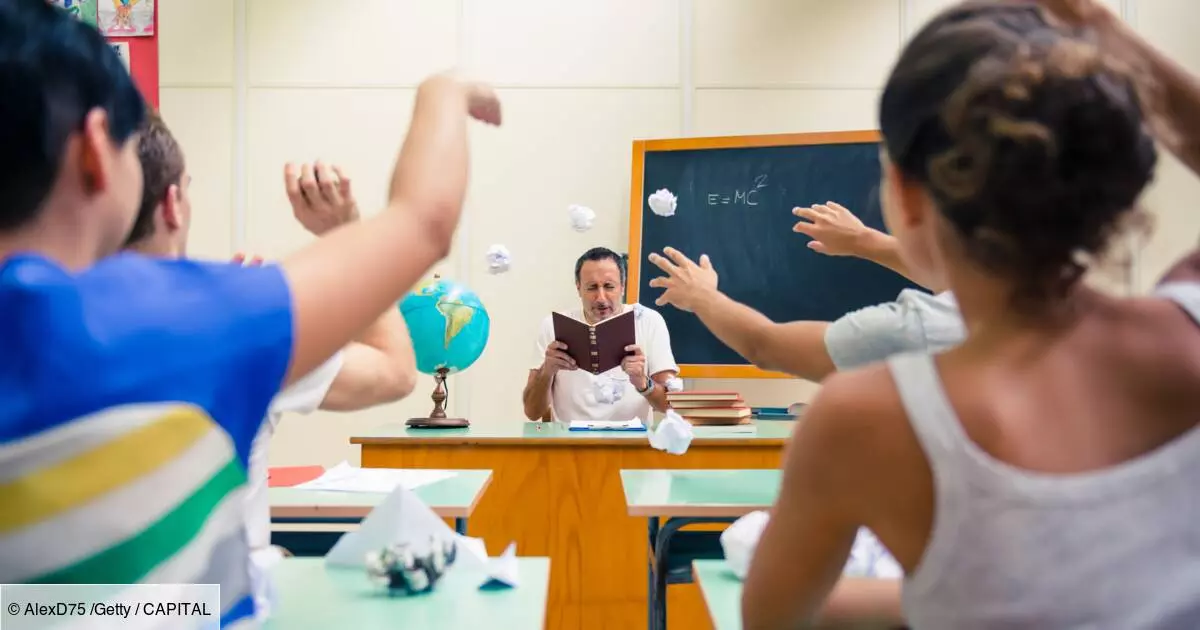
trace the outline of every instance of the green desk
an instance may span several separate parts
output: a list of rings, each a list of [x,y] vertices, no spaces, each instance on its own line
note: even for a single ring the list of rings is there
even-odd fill
[[[693,563],[694,578],[699,585],[715,630],[742,630],[740,605],[742,589],[742,583],[727,566],[723,560],[698,560]]]
[[[352,523],[360,521],[388,495],[384,493],[367,493],[306,490],[289,487],[269,489],[272,523]],[[492,480],[491,470],[453,470],[456,476],[418,487],[413,492],[440,517],[455,519],[456,532],[466,535],[467,520]]]
[[[430,443],[463,445],[486,444],[494,445],[507,444],[525,445],[533,439],[540,445],[562,444],[573,445],[619,445],[645,443],[648,439],[646,431],[570,431],[565,423],[515,421],[511,423],[491,423],[463,428],[435,429],[412,429],[400,423],[381,426],[367,433],[357,435],[351,438],[351,443],[367,446],[390,446],[401,440],[416,443]],[[757,432],[750,434],[722,430],[718,427],[706,427],[697,430],[692,446],[727,443],[781,442],[790,437],[794,429],[794,422],[774,421],[755,422]]]
[[[769,509],[778,494],[782,473],[779,469],[755,469],[751,470],[621,470],[620,474],[629,516],[648,518],[649,544],[653,554],[648,577],[648,603],[649,627],[653,630],[666,628],[666,590],[675,558],[672,554],[672,541],[684,526],[706,523],[729,523],[750,512]],[[695,537],[706,554],[719,553],[719,548],[712,550],[714,535],[698,532]],[[674,582],[690,581],[689,570],[686,576]],[[667,518],[660,527],[660,518]]]
[[[542,629],[545,622],[550,563],[548,558],[524,557],[519,559],[520,585],[515,589],[482,591],[477,588],[486,579],[482,573],[451,569],[431,594],[391,597],[368,581],[364,571],[345,568],[326,568],[322,558],[285,558],[272,572],[278,595],[276,606],[264,627],[268,629],[291,630],[351,628],[358,630],[409,628],[435,628],[439,630],[483,630],[491,628],[510,630]]]
[[[640,517],[630,518],[619,471],[653,469],[779,469],[784,447],[796,423],[773,421],[757,422],[756,434],[698,431],[686,455],[676,456],[649,447],[646,433],[570,431],[560,424],[513,420],[478,423],[463,429],[407,429],[402,422],[393,422],[351,437],[351,442],[362,446],[362,467],[493,470],[494,479],[470,519],[470,535],[483,538],[490,553],[498,554],[514,540],[522,554],[552,558],[547,624],[548,630],[603,630],[645,627],[647,610],[647,526]],[[703,629],[707,616],[698,587],[680,587],[672,592],[671,627]]]

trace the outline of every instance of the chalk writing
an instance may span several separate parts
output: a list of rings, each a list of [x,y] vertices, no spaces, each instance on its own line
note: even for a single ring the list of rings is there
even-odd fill
[[[708,193],[706,197],[707,205],[711,206],[724,205],[734,205],[757,206],[758,202],[757,196],[760,190],[767,187],[767,174],[757,176],[754,180],[753,187],[745,190],[739,189],[733,189],[732,194],[714,193]]]

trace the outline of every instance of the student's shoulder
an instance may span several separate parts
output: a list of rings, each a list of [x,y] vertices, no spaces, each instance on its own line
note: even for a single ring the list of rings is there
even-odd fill
[[[785,460],[785,469],[806,477],[819,471],[824,478],[820,485],[835,493],[851,492],[855,498],[849,500],[860,508],[863,498],[876,492],[888,474],[888,467],[902,461],[895,453],[905,441],[912,442],[898,394],[885,364],[877,363],[863,367],[835,373],[822,381],[821,388],[796,424],[793,447]]]
[[[907,424],[903,403],[887,363],[878,362],[832,374],[822,381],[820,389],[805,413],[804,423],[813,422],[823,427],[822,431],[832,442],[850,449],[860,449],[870,443],[885,445],[894,437],[896,431],[904,431]]]

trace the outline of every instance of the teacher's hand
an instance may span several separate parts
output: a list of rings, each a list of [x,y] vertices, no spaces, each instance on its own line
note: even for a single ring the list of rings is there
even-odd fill
[[[545,355],[541,370],[548,375],[552,375],[561,370],[573,370],[577,368],[576,361],[565,352],[567,348],[566,344],[558,341],[553,341],[548,345]]]
[[[717,291],[718,277],[707,255],[701,255],[698,264],[687,258],[684,254],[668,246],[662,251],[665,256],[654,253],[650,254],[649,261],[668,275],[651,279],[649,283],[650,287],[667,289],[656,300],[656,304],[660,306],[670,304],[681,310],[692,312],[696,306],[712,298]]]
[[[630,345],[625,347],[625,351],[631,353],[623,359],[621,365],[622,369],[628,376],[632,384],[639,390],[645,390],[648,385],[646,371],[646,358],[641,348],[636,345]]]

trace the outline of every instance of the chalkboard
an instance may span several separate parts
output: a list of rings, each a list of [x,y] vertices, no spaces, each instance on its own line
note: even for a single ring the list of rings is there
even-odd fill
[[[865,260],[821,255],[807,248],[808,237],[793,232],[792,208],[835,200],[850,209],[866,224],[883,230],[878,191],[881,173],[878,138],[875,132],[830,133],[640,141],[634,143],[631,210],[629,290],[631,299],[650,307],[663,290],[648,287],[649,280],[662,274],[645,256],[671,245],[695,260],[707,253],[720,276],[720,289],[732,299],[749,305],[776,322],[804,320],[831,321],[855,309],[893,300],[902,289],[916,287],[898,274]],[[669,306],[658,308],[671,332],[673,352],[684,376],[750,378],[781,376],[752,367],[745,359],[719,341],[694,315]],[[651,212],[647,196],[660,189],[667,189],[678,197],[676,214],[666,218]]]

